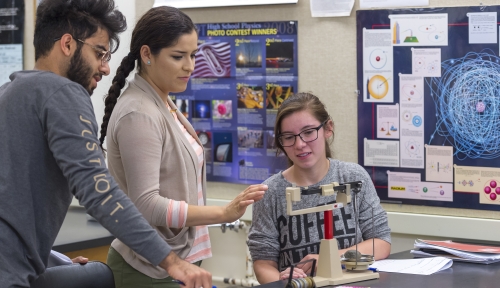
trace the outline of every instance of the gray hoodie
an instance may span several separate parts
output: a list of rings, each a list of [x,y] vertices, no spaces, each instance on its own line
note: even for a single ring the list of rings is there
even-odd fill
[[[73,195],[78,199],[91,215],[113,234],[156,266],[167,256],[171,249],[151,227],[121,190],[109,174],[97,139],[98,129],[89,94],[81,85],[50,72],[38,71],[19,71],[10,76],[11,81],[0,87],[0,282],[2,287],[29,287],[29,283],[45,270],[51,248],[62,224]]]

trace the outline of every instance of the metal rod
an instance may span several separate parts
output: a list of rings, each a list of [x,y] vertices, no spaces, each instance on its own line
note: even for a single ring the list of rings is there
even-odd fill
[[[353,198],[353,206],[355,221],[356,225],[355,226],[355,234],[356,252],[356,260],[354,269],[357,269],[358,261],[358,254],[359,256],[357,236],[359,217],[358,212],[359,214],[359,210],[357,206],[357,194],[356,192]],[[350,189],[349,192],[347,193],[350,193]]]
[[[372,253],[373,260],[375,260],[375,241],[374,243],[375,237],[375,233],[374,216],[374,209],[375,208],[371,207],[372,213],[372,246],[373,244]]]

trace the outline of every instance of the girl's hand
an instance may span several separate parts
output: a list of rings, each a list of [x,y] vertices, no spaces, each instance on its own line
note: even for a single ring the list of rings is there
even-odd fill
[[[307,277],[307,274],[301,269],[296,267],[293,269],[293,273],[292,278],[303,278]],[[284,280],[289,279],[290,275],[290,271],[291,269],[290,267],[284,270],[285,271],[280,272],[280,280]]]

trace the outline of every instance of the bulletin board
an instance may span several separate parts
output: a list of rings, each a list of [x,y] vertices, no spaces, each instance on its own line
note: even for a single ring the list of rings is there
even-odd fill
[[[357,78],[358,100],[358,162],[367,170],[373,181],[382,202],[445,207],[500,211],[500,58],[498,14],[500,6],[479,6],[475,7],[454,7],[384,10],[357,10]]]
[[[278,109],[285,100],[298,90],[298,43],[297,39],[298,21],[266,22],[198,23],[198,51],[195,55],[196,65],[186,90],[179,93],[173,93],[177,107],[189,119],[204,147],[206,158],[206,173],[208,181],[214,181],[244,184],[257,184],[287,167],[287,159],[282,155],[277,158],[277,149],[274,142],[274,125]]]

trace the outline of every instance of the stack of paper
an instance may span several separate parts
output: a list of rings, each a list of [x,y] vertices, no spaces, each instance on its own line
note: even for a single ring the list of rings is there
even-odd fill
[[[458,261],[477,263],[488,264],[498,262],[500,262],[500,247],[478,245],[457,243],[452,241],[433,241],[417,239],[414,244],[415,250],[411,250],[411,253],[418,257],[444,257]]]
[[[369,266],[372,268],[376,268],[382,272],[388,272],[401,273],[423,275],[428,275],[447,269],[452,266],[453,260],[441,257],[434,257],[436,258],[414,259],[394,259],[378,260],[373,264]]]

